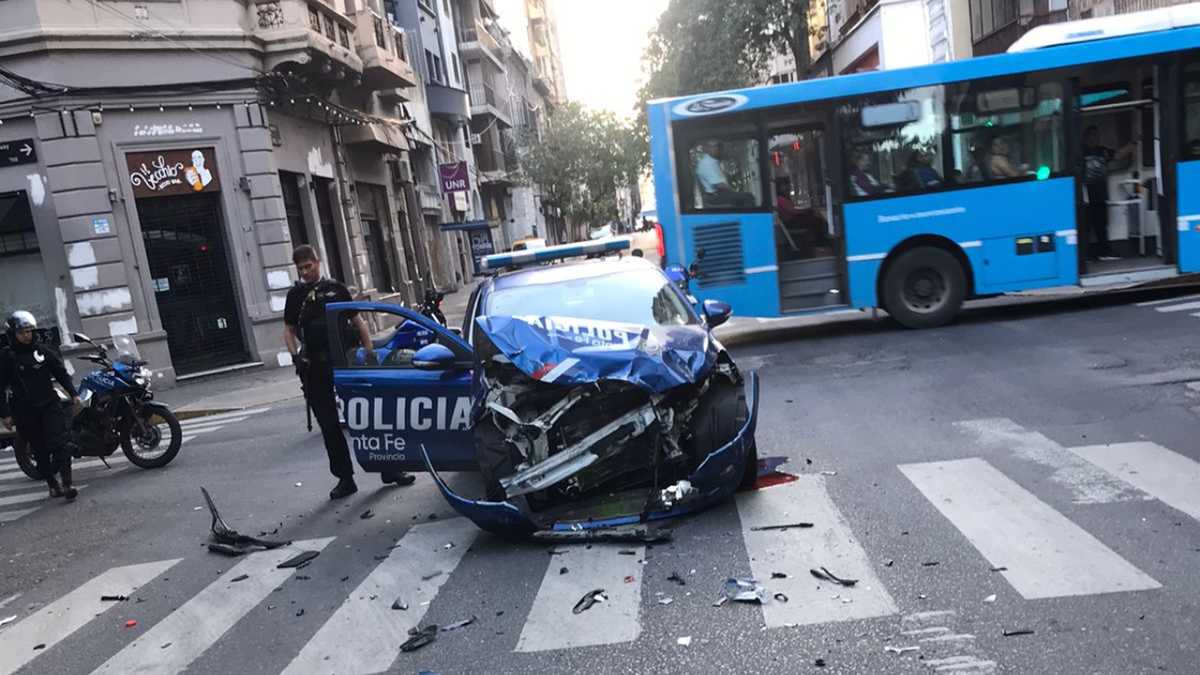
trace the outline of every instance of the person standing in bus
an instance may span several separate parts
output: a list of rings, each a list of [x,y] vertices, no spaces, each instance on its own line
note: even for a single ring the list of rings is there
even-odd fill
[[[1134,140],[1119,150],[1115,151],[1101,145],[1099,127],[1092,125],[1085,128],[1084,135],[1083,170],[1088,200],[1086,212],[1086,222],[1097,242],[1096,250],[1089,255],[1089,262],[1119,260],[1112,249],[1108,234],[1109,163],[1129,157],[1136,150],[1137,140]]]
[[[721,142],[709,140],[702,145],[700,156],[695,167],[695,177],[701,188],[703,205],[710,208],[733,207],[753,207],[756,201],[753,195],[732,189],[720,164],[722,149]]]

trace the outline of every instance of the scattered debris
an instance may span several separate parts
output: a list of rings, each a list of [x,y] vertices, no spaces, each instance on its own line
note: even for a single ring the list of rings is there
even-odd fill
[[[410,638],[403,643],[399,649],[403,652],[411,652],[421,648],[431,643],[435,640],[439,628],[434,624],[432,624],[420,629],[409,629]]]
[[[773,596],[776,601],[783,603],[788,603],[789,599],[785,594],[781,593],[777,593]]]
[[[301,617],[305,615],[306,611],[304,608],[298,609],[295,615],[297,617]]]
[[[831,470],[822,470],[819,474],[826,476],[835,476],[837,475],[837,471]]]
[[[713,604],[714,607],[721,607],[727,602],[729,598],[722,594]]]
[[[266,549],[273,549],[288,545],[290,542],[259,539],[243,535],[228,527],[220,515],[209,493],[205,488],[200,487],[212,517],[210,529],[218,543],[243,548],[251,546],[256,546]],[[230,554],[223,551],[213,551],[219,553]],[[209,550],[214,550],[211,544]]]
[[[660,491],[660,500],[664,506],[669,508],[673,506],[677,503],[683,501],[685,497],[695,492],[693,485],[688,480],[683,480]]]
[[[533,534],[532,538],[536,541],[559,543],[652,543],[667,542],[671,540],[671,532],[665,529],[643,526],[624,526],[620,527],[567,530],[540,531]],[[563,552],[555,553],[550,555],[560,554]]]
[[[476,621],[476,617],[473,616],[467,619],[462,620],[446,625],[440,629],[444,632],[448,632],[470,625]]]
[[[454,548],[455,544],[452,542],[450,542],[443,546],[443,549],[448,550]]]
[[[689,636],[684,636],[686,637],[681,637],[677,638],[677,644],[681,646],[687,647],[691,645],[693,639]]]
[[[884,651],[900,655],[908,652],[915,651],[919,651],[920,648],[917,646],[901,647],[890,646],[886,646]]]
[[[663,605],[669,605],[673,603],[673,599],[671,598],[661,598],[658,600],[658,604]]]
[[[886,567],[890,567],[894,566],[894,560],[890,559],[887,559],[884,563],[885,568]]]
[[[1035,630],[1026,628],[1024,629],[1020,629],[1004,630],[1002,635],[1007,637],[1010,636],[1016,636],[1031,635],[1035,634]]]
[[[813,464],[813,460],[810,458],[806,458],[806,465],[811,465]]]
[[[841,600],[842,604],[850,604],[853,602],[853,598],[842,598]]]
[[[135,620],[128,620],[125,624],[126,627],[129,628],[135,627],[137,625],[137,621]]]
[[[1008,567],[999,566],[995,566],[990,569],[990,571],[995,572],[1001,572],[1008,571]]]
[[[17,615],[13,615],[6,618],[0,620],[0,627],[1,627],[16,620],[18,617]]]
[[[392,610],[396,610],[407,611],[410,605],[402,601],[399,597],[392,603],[391,608]]]
[[[243,555],[247,551],[227,544],[217,543],[210,543],[206,546],[210,552],[221,554],[230,557],[235,557]]]
[[[677,585],[682,586],[686,585],[686,580],[677,572],[673,571],[667,578],[668,582],[669,581],[675,582]]]
[[[771,575],[771,579],[784,579],[789,578],[787,574],[779,572],[773,572]]]
[[[375,515],[371,509],[366,510],[368,511],[363,512],[360,516],[360,520],[365,520],[373,518]]]
[[[100,599],[103,602],[120,602],[127,601],[129,597],[122,595],[102,595]]]
[[[924,567],[932,567],[937,566],[941,563],[938,561],[926,561],[928,562],[923,562],[920,564]]]
[[[838,577],[832,573],[825,567],[818,569],[811,569],[810,572],[814,577],[818,579],[832,582],[842,586],[849,587],[856,585],[859,581],[856,579],[843,579]]]
[[[204,508],[201,506],[197,506],[193,508],[193,511],[200,511]]]
[[[289,559],[282,562],[277,565],[276,569],[287,569],[296,568],[298,569],[318,556],[319,551],[303,551]]]
[[[993,603],[997,600],[997,596],[996,594],[992,594],[983,599],[984,604],[985,603]]]
[[[925,600],[928,596],[925,594],[917,594],[917,599],[921,600]]]
[[[341,582],[345,582],[349,580],[349,575],[345,576],[343,576],[340,580]]]
[[[752,579],[745,579],[727,578],[724,587],[724,593],[727,598],[739,602],[756,602],[762,604],[768,603],[771,597],[770,592],[757,581]]]
[[[635,556],[637,554],[636,551],[627,549],[617,551],[619,555]]]
[[[295,482],[295,487],[300,488],[298,487],[302,487],[302,483],[301,482],[297,482],[296,484]]]
[[[636,581],[636,577],[632,576],[627,576],[625,577],[624,578],[624,583],[632,583]]]
[[[231,583],[235,583],[243,581],[249,579],[249,575],[245,574],[243,574],[231,580]]]
[[[439,570],[432,573],[428,575],[422,576],[422,581],[428,581],[433,579],[443,574],[443,572]]]
[[[39,651],[43,649],[47,646],[43,643],[38,643],[40,644],[35,645],[33,649],[35,651]]]
[[[565,567],[561,567],[559,573],[560,575],[564,575],[568,573],[569,569],[568,568],[564,566]]]
[[[817,667],[825,667],[826,663],[824,659],[822,658],[819,658],[815,659],[814,664]]]
[[[165,649],[169,647],[174,643],[171,642],[167,642],[160,647],[160,649]]]
[[[604,589],[598,589],[589,592],[581,598],[573,608],[573,614],[579,614],[589,609],[598,602],[603,602],[607,600],[607,597],[603,595]]]
[[[813,528],[815,524],[808,522],[795,522],[797,523],[750,527],[751,531],[755,531],[786,530],[795,528],[802,529]]]
[[[378,555],[380,556],[375,556],[374,555],[373,560],[378,561],[385,560],[390,556],[388,555]]]

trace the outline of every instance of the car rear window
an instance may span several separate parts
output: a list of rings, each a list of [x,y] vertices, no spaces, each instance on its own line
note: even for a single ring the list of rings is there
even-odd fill
[[[549,316],[624,323],[645,326],[666,326],[696,324],[696,318],[664,275],[653,269],[638,269],[585,278],[507,288],[494,291],[488,296],[483,313],[492,316]]]

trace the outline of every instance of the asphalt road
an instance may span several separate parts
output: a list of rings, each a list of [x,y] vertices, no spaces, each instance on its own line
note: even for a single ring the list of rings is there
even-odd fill
[[[674,542],[657,546],[575,547],[554,556],[549,546],[508,544],[481,533],[454,515],[425,476],[409,488],[382,488],[372,476],[360,476],[360,494],[337,504],[325,499],[331,485],[318,435],[303,432],[303,408],[295,402],[252,414],[193,421],[178,461],[152,473],[121,464],[80,470],[84,490],[75,505],[47,501],[12,471],[10,456],[0,455],[0,620],[17,617],[0,628],[0,673],[180,673],[198,674],[363,673],[848,673],[1195,674],[1200,668],[1200,588],[1200,343],[1200,297],[1162,291],[977,309],[945,329],[914,333],[865,318],[803,329],[785,341],[735,348],[741,366],[761,373],[763,385],[758,440],[761,456],[783,456],[798,481],[750,493],[674,525]],[[229,560],[206,551],[209,517],[199,493],[209,488],[231,527],[250,534],[274,531],[322,554],[301,571],[274,569],[294,549]],[[727,576],[757,576],[777,597],[764,607],[732,602],[713,607]],[[476,618],[412,654],[398,652],[407,625],[446,624]],[[576,616],[570,609],[584,593],[603,587],[609,599]],[[813,578],[808,570],[818,566],[860,582],[849,589]],[[751,527],[809,520],[814,528],[758,531]],[[129,595],[125,602],[100,602],[107,593]],[[467,490],[473,477],[454,477]],[[687,585],[667,580],[676,571]]]

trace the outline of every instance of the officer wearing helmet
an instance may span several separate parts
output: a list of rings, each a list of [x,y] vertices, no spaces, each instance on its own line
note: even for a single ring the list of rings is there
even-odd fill
[[[63,410],[52,384],[57,381],[77,405],[82,403],[61,359],[52,351],[33,343],[33,331],[37,326],[35,317],[27,311],[16,311],[8,317],[5,325],[10,347],[0,351],[0,421],[6,429],[12,430],[14,426],[29,443],[39,471],[46,479],[51,497],[65,497],[69,500],[76,498],[77,492],[72,483],[71,464],[72,442],[69,437]]]

